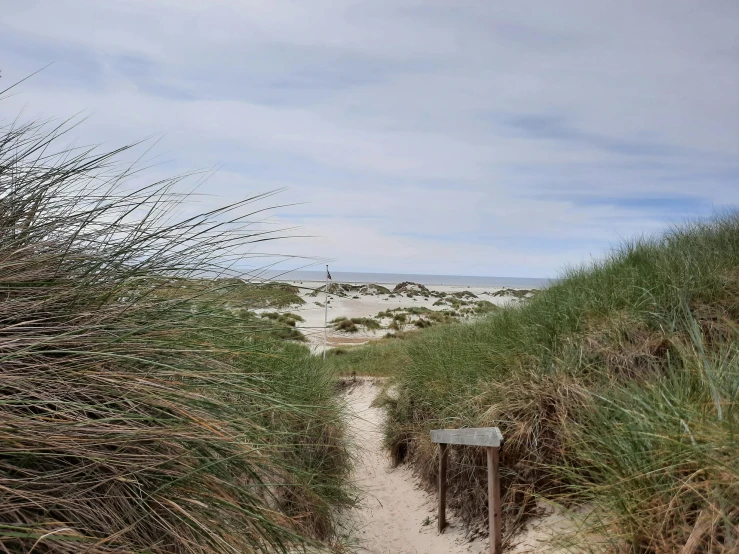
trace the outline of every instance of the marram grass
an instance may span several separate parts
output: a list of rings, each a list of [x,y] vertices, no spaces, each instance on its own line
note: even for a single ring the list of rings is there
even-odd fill
[[[437,470],[437,449],[429,442],[429,429],[499,425],[507,441],[500,456],[506,539],[510,539],[544,501],[557,501],[582,515],[577,532],[557,538],[582,552],[693,553],[739,552],[739,214],[730,214],[668,230],[662,235],[625,244],[602,263],[566,271],[562,279],[519,307],[502,309],[475,323],[440,326],[388,345],[376,344],[331,359],[335,371],[348,374],[354,365],[361,372],[395,376],[384,406],[388,409],[387,443],[399,461],[408,459],[433,488]],[[449,504],[470,524],[475,525],[487,516],[485,458],[480,448],[455,448],[450,459]]]
[[[141,552],[178,553],[293,552],[311,544],[331,544],[335,538],[335,509],[349,502],[344,486],[348,466],[342,420],[329,377],[303,347],[273,338],[271,322],[244,315],[222,284],[238,274],[224,270],[251,245],[279,234],[253,224],[251,214],[264,208],[247,209],[262,196],[198,216],[174,217],[186,198],[176,193],[176,179],[134,189],[124,182],[134,171],[118,162],[121,151],[98,155],[93,150],[57,149],[67,126],[11,123],[0,129],[0,552],[68,553]]]

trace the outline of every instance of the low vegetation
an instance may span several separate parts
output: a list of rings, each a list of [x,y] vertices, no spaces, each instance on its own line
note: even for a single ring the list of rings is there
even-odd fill
[[[329,350],[326,362],[326,368],[336,376],[364,375],[379,376],[388,376],[393,375],[399,370],[401,365],[408,362],[405,352],[405,345],[400,344],[404,340],[383,340],[356,347],[348,347]],[[401,338],[407,338],[408,333],[388,333],[387,337],[396,339]]]
[[[448,305],[453,309],[440,309],[436,310],[421,306],[401,307],[385,310],[378,313],[376,317],[380,320],[390,319],[387,328],[396,331],[403,331],[407,325],[413,325],[419,328],[426,328],[436,324],[448,324],[463,321],[467,319],[484,315],[500,309],[489,301],[462,301],[455,298],[447,298],[436,301],[433,306]]]
[[[432,292],[424,285],[407,281],[399,283],[395,286],[392,292],[395,294],[405,294],[410,297],[415,296],[429,296]]]
[[[328,293],[333,296],[358,298],[358,296],[352,296],[358,294],[370,296],[385,295],[390,294],[390,290],[383,286],[378,284],[356,284],[332,282],[328,284]],[[316,297],[325,294],[327,287],[323,285],[311,292],[308,296]]]
[[[449,294],[449,296],[463,300],[474,299],[479,298],[475,294],[469,291],[460,291],[458,292],[454,292]]]
[[[298,307],[304,305],[305,301],[299,296],[300,288],[286,283],[275,282],[257,283],[242,282],[233,292],[234,297],[233,301],[251,309],[268,308],[280,310],[291,307]]]
[[[360,286],[358,290],[361,294],[370,295],[387,295],[391,293],[391,291],[385,287],[381,285],[377,284],[369,284]]]
[[[299,288],[286,283],[274,282],[250,282],[238,277],[212,279],[204,278],[190,278],[178,277],[171,279],[167,290],[160,290],[155,293],[162,299],[188,298],[195,302],[204,303],[210,303],[215,302],[232,309],[248,309],[252,310],[265,309],[281,310],[286,308],[302,306],[305,302],[299,295]]]
[[[351,333],[355,333],[358,332],[360,327],[363,327],[368,330],[378,330],[382,328],[379,322],[373,318],[359,317],[349,318],[343,317],[338,317],[331,321],[335,330]]]
[[[344,424],[329,372],[303,346],[274,337],[274,327],[283,316],[260,318],[242,308],[296,304],[295,291],[280,285],[251,285],[223,268],[233,265],[228,253],[241,256],[252,244],[274,235],[249,220],[249,201],[201,215],[175,220],[184,198],[174,191],[176,179],[133,190],[124,183],[129,167],[117,171],[119,151],[101,155],[85,149],[53,150],[67,128],[14,122],[0,131],[0,495],[0,544],[3,552],[90,554],[134,552],[173,553],[294,552],[309,544],[331,545],[335,540],[335,510],[350,501],[345,486],[349,462],[343,439]],[[289,300],[276,303],[274,293]],[[292,330],[287,319],[278,324]]]
[[[511,296],[520,299],[532,296],[536,294],[541,291],[538,289],[522,289],[505,288],[488,294],[494,297],[502,297]]]
[[[383,341],[335,358],[333,370],[341,372],[351,365],[359,372],[392,375],[393,385],[384,402],[388,411],[387,442],[397,461],[411,462],[431,487],[435,483],[437,468],[436,448],[429,441],[430,428],[499,426],[507,440],[501,458],[505,535],[509,539],[527,518],[538,513],[539,500],[553,501],[569,508],[583,508],[589,514],[571,537],[558,537],[591,552],[673,553],[736,552],[739,545],[739,217],[735,212],[704,223],[689,224],[656,238],[629,242],[602,263],[568,271],[559,282],[517,305],[500,309],[475,322],[430,328],[404,340]],[[478,448],[458,448],[450,459],[450,505],[472,526],[486,517],[485,459]]]
[[[243,310],[240,313],[242,319],[250,323],[250,331],[253,335],[263,337],[273,337],[278,339],[299,341],[301,342],[306,340],[305,336],[301,331],[296,328],[296,323],[306,321],[301,316],[290,312],[269,312],[263,313],[258,316],[249,310]],[[257,317],[266,320],[266,324],[258,325],[255,321]]]

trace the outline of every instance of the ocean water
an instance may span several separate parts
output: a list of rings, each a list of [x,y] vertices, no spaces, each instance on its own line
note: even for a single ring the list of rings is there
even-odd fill
[[[371,273],[347,272],[330,270],[333,282],[391,284],[395,284],[405,281],[411,281],[428,286],[437,285],[455,285],[462,286],[528,288],[545,288],[551,284],[552,280],[543,278],[501,277],[448,275],[401,274],[389,273]],[[324,281],[326,272],[321,271],[295,270],[290,272],[268,271],[262,277],[269,279],[297,281]]]

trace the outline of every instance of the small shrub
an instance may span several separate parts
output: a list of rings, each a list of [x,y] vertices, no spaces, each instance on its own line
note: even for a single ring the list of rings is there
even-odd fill
[[[359,329],[355,323],[348,319],[344,318],[336,324],[336,330],[349,333],[355,333],[359,331]]]

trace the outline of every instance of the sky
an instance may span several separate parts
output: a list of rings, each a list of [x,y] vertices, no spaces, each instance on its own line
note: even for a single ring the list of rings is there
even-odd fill
[[[153,148],[159,164],[148,172],[151,178],[201,168],[219,168],[200,191],[199,207],[229,203],[259,192],[287,189],[267,202],[291,205],[272,210],[266,223],[296,236],[270,244],[266,251],[300,257],[300,264],[328,260],[336,271],[350,271],[534,277],[556,277],[563,268],[598,259],[626,238],[655,233],[669,225],[739,208],[739,3],[732,0],[493,2],[478,0],[129,0],[121,3],[90,0],[0,0],[0,85],[8,85],[49,64],[53,64],[20,85],[0,107],[0,119],[82,116],[89,118],[73,132],[76,140],[109,149],[148,137],[160,138]]]

